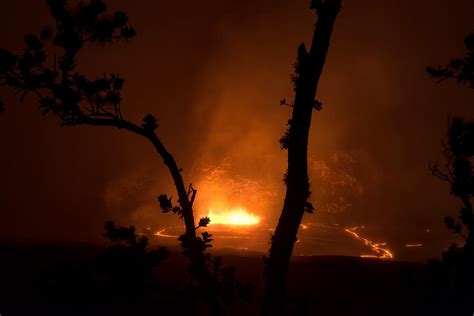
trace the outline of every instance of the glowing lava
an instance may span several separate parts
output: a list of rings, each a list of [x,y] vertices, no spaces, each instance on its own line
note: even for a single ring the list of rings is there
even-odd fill
[[[386,246],[386,243],[375,243],[361,236],[356,232],[358,229],[362,229],[366,227],[362,226],[361,227],[357,227],[347,228],[344,230],[353,237],[358,240],[362,242],[367,246],[371,248],[371,250],[378,254],[376,255],[361,255],[361,257],[366,258],[372,258],[389,259],[393,259],[393,253],[389,250],[385,248],[382,248],[382,246]]]
[[[415,244],[406,244],[405,247],[409,248],[418,247],[422,247],[423,245],[422,243],[419,243]]]
[[[164,228],[159,231],[158,231],[153,235],[166,238],[176,238],[176,240],[179,236],[178,235],[174,235],[166,234],[167,229],[173,228],[171,227],[169,228]]]
[[[237,225],[254,225],[260,223],[260,217],[248,212],[245,208],[234,208],[236,209],[225,210],[227,211],[214,212],[211,208],[207,216],[211,219],[211,224]]]

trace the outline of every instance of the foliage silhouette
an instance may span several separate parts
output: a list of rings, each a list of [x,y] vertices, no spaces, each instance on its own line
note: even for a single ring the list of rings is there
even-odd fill
[[[163,209],[164,213],[171,210],[184,220],[186,231],[179,239],[186,255],[191,261],[192,271],[205,291],[210,292],[208,296],[216,310],[219,310],[215,297],[216,285],[206,265],[204,250],[210,247],[210,234],[203,232],[202,237],[197,237],[193,209],[193,202],[197,191],[190,185],[187,192],[181,173],[173,156],[165,147],[156,132],[158,126],[156,117],[151,114],[145,115],[140,125],[125,120],[121,110],[124,79],[115,73],[105,74],[98,78],[92,79],[77,71],[78,54],[90,43],[99,43],[105,45],[131,39],[136,35],[135,29],[128,24],[128,17],[124,12],[118,11],[111,13],[103,0],[78,1],[56,0],[48,0],[47,4],[54,21],[54,27],[45,27],[37,34],[29,34],[24,37],[26,47],[22,53],[16,54],[4,49],[0,49],[0,85],[12,88],[22,102],[30,93],[36,97],[42,115],[52,115],[58,119],[63,126],[72,126],[85,125],[113,127],[129,131],[150,141],[169,170],[177,191],[179,205]],[[61,53],[50,55],[46,50],[45,43],[50,43]],[[0,111],[4,111],[4,105],[0,102]]]
[[[47,269],[43,272],[40,281],[40,287],[47,303],[53,305],[62,304],[66,304],[74,308],[80,308],[85,302],[92,303],[97,301],[100,294],[96,285],[95,270],[93,265],[82,262],[78,263],[67,260],[60,260],[55,262]]]
[[[443,66],[431,66],[427,67],[427,71],[432,78],[437,78],[439,82],[443,81],[447,79],[455,79],[458,84],[469,85],[470,88],[474,88],[474,32],[465,37],[464,44],[468,51],[465,57],[461,58],[453,58],[447,65]]]
[[[263,315],[277,315],[286,313],[286,299],[288,268],[299,226],[305,212],[312,213],[315,208],[307,201],[310,195],[307,161],[307,150],[310,125],[313,108],[318,111],[322,109],[322,103],[315,99],[317,89],[326,58],[335,21],[341,7],[341,0],[313,0],[310,7],[316,11],[317,20],[310,49],[308,51],[303,43],[298,47],[295,73],[292,77],[295,94],[294,100],[288,105],[286,99],[281,100],[279,104],[290,106],[292,110],[292,116],[288,123],[288,129],[280,141],[281,148],[288,150],[288,169],[283,179],[287,188],[282,212],[274,234],[271,240],[271,245],[269,256],[265,261],[266,267],[266,284],[263,311]]]
[[[138,236],[135,231],[135,227],[116,227],[112,220],[105,223],[105,231],[104,236],[113,244],[106,249],[104,254],[98,257],[97,262],[98,272],[104,276],[104,280],[106,291],[110,292],[111,297],[120,299],[125,297],[129,300],[143,299],[152,284],[152,269],[168,257],[168,251],[162,247],[151,251],[147,249],[148,243],[148,238],[144,236]]]
[[[68,255],[60,256],[60,260],[48,265],[46,270],[41,274],[40,286],[46,303],[44,315],[101,315],[105,314],[126,315],[132,313],[142,314],[165,309],[182,311],[179,305],[179,295],[175,295],[172,301],[168,302],[164,299],[173,288],[162,287],[153,271],[164,260],[168,258],[169,252],[163,247],[149,248],[147,237],[137,235],[134,227],[116,227],[113,222],[109,221],[105,223],[105,232],[103,236],[109,240],[110,244],[105,248],[98,248],[97,254],[92,250],[90,245],[85,245],[75,250],[75,245],[69,245],[71,253],[76,250],[87,251],[85,256],[72,257]]]
[[[469,303],[474,307],[474,223],[472,200],[474,196],[474,172],[472,163],[474,156],[474,123],[455,116],[450,122],[446,141],[443,145],[446,162],[443,168],[436,164],[429,166],[433,175],[450,184],[451,194],[460,200],[463,206],[459,212],[458,220],[450,216],[445,217],[445,223],[448,229],[454,232],[464,240],[464,245],[460,246],[454,242],[443,255],[442,262],[432,261],[431,265],[436,271],[437,279],[441,281],[441,286],[446,290],[441,295],[441,300],[453,301],[457,303]],[[439,79],[438,83],[447,79],[455,79],[458,84],[467,85],[472,89],[474,88],[474,33],[470,33],[464,40],[468,53],[464,58],[453,58],[447,66],[428,67],[427,71],[431,77]]]

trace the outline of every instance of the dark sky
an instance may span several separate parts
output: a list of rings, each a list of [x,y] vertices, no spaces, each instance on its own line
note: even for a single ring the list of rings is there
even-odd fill
[[[138,121],[146,113],[156,113],[160,124],[159,134],[184,170],[187,181],[208,185],[211,170],[224,170],[220,179],[223,186],[234,180],[258,193],[253,209],[272,226],[281,209],[286,152],[280,151],[278,142],[290,114],[289,109],[278,107],[279,99],[293,97],[290,78],[298,44],[311,38],[314,22],[313,12],[308,9],[307,1],[256,0],[232,1],[134,1],[108,1],[112,9],[125,9],[138,33],[137,39],[109,47],[91,46],[82,52],[79,60],[80,70],[94,77],[106,72],[119,72],[126,80],[123,111],[128,120]],[[318,96],[323,103],[323,111],[315,113],[311,132],[310,155],[312,163],[324,162],[328,164],[338,156],[350,157],[351,167],[347,171],[358,186],[349,193],[326,194],[316,181],[318,174],[313,174],[313,199],[322,204],[344,194],[349,196],[351,207],[330,216],[324,216],[328,211],[321,207],[320,218],[350,225],[366,224],[381,227],[392,240],[429,228],[447,238],[441,219],[448,214],[456,214],[458,205],[449,195],[449,187],[431,177],[428,162],[440,159],[440,142],[446,130],[448,114],[473,118],[474,91],[447,82],[437,86],[425,73],[425,66],[442,63],[464,53],[463,37],[473,29],[474,2],[470,0],[447,1],[413,0],[345,0],[338,20]],[[33,97],[19,104],[10,91],[0,90],[1,96],[7,104],[7,112],[0,116],[0,164],[2,168],[0,179],[0,240],[12,241],[94,241],[99,239],[103,221],[110,218],[123,224],[156,225],[178,221],[160,213],[155,201],[156,195],[165,192],[174,193],[169,175],[151,146],[139,137],[110,128],[90,127],[61,128],[56,119],[40,117]],[[36,31],[51,22],[44,1],[18,0],[0,4],[0,46],[16,51],[21,50],[23,34]],[[208,209],[210,196],[202,186],[197,205]],[[226,199],[234,204],[245,192],[232,194]]]

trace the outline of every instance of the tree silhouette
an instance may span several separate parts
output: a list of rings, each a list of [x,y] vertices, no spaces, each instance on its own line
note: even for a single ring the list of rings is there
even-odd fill
[[[459,221],[449,216],[445,218],[445,222],[448,228],[466,240],[465,248],[472,250],[473,234],[473,213],[471,200],[474,194],[474,175],[471,161],[474,154],[474,122],[468,122],[460,118],[456,117],[451,120],[448,132],[448,143],[444,147],[444,154],[446,158],[445,170],[443,170],[436,164],[430,167],[433,175],[445,181],[449,182],[451,189],[451,194],[460,199],[464,207],[460,210]],[[467,229],[467,235],[463,231]]]
[[[474,249],[473,238],[474,221],[471,200],[474,195],[474,174],[472,164],[472,159],[474,155],[474,122],[468,122],[461,118],[456,117],[451,120],[447,137],[447,144],[444,145],[444,154],[446,158],[446,162],[444,170],[440,168],[438,164],[431,166],[432,173],[439,178],[450,183],[452,194],[460,199],[464,206],[461,210],[458,221],[451,217],[444,219],[447,226],[466,240],[464,248],[472,253]],[[428,67],[427,71],[433,78],[437,78],[441,81],[453,78],[460,84],[467,85],[474,90],[474,33],[470,33],[465,39],[465,45],[468,50],[467,55],[463,58],[453,58],[447,66]],[[463,234],[462,229],[464,225],[467,230],[467,236]]]
[[[185,224],[185,233],[179,238],[186,254],[191,259],[192,271],[206,291],[213,292],[215,288],[212,276],[207,268],[204,250],[210,247],[211,235],[203,232],[202,237],[197,237],[193,209],[193,202],[197,191],[190,185],[187,191],[179,168],[173,156],[166,148],[156,132],[158,126],[156,117],[151,114],[145,115],[141,124],[136,124],[123,118],[121,109],[122,99],[121,95],[125,80],[117,74],[107,74],[95,79],[90,79],[76,70],[78,53],[90,43],[110,44],[131,39],[136,35],[135,29],[128,24],[128,16],[121,10],[110,14],[103,0],[78,1],[56,0],[47,0],[50,12],[55,21],[54,27],[46,27],[38,34],[29,34],[25,36],[26,49],[19,55],[4,49],[0,49],[0,85],[12,88],[19,96],[21,102],[30,93],[38,99],[39,108],[42,115],[53,115],[65,126],[87,125],[113,127],[128,131],[149,140],[163,160],[171,175],[178,194],[177,206],[171,206],[171,199],[163,195],[159,200],[164,212],[171,210],[182,218]],[[51,42],[58,54],[48,55],[45,49],[45,42]],[[0,112],[5,110],[4,104],[0,101]],[[168,200],[166,207],[160,202]]]
[[[297,234],[304,212],[313,213],[314,209],[308,199],[310,195],[307,162],[307,152],[309,132],[313,109],[321,110],[322,104],[315,97],[320,77],[322,73],[328,50],[335,20],[341,8],[341,0],[313,0],[310,7],[316,11],[317,20],[311,46],[308,51],[303,43],[298,47],[297,58],[293,79],[295,95],[294,101],[289,104],[284,99],[279,103],[292,107],[292,116],[288,123],[288,129],[280,141],[282,149],[288,149],[288,169],[284,179],[287,188],[282,212],[272,240],[269,256],[266,263],[266,286],[263,310],[263,314],[268,315],[284,314],[286,309],[286,297],[288,268],[294,244],[297,239]]]
[[[472,163],[474,156],[474,122],[455,117],[450,122],[446,142],[443,146],[446,159],[444,168],[436,164],[430,166],[432,174],[440,179],[449,183],[452,195],[460,199],[463,205],[459,213],[458,220],[450,216],[445,217],[445,223],[449,229],[460,236],[466,242],[461,247],[454,243],[443,255],[443,261],[445,268],[452,271],[454,285],[457,297],[462,299],[467,297],[468,301],[472,301],[474,293],[474,221],[472,201],[474,194],[474,171]],[[474,90],[474,32],[466,37],[464,42],[468,52],[464,58],[453,58],[447,66],[428,67],[427,71],[431,77],[439,79],[438,83],[447,79],[455,79],[458,84],[467,85]]]

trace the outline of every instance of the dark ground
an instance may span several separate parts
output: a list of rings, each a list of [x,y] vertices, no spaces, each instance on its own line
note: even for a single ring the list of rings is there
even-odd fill
[[[0,253],[0,312],[1,316],[18,315],[139,315],[181,314],[177,307],[187,303],[182,301],[177,301],[176,296],[188,281],[186,274],[187,262],[180,253],[179,248],[171,249],[170,257],[154,269],[154,278],[160,282],[160,288],[157,292],[167,303],[163,305],[137,306],[124,299],[117,302],[115,307],[97,301],[93,304],[88,304],[88,293],[84,285],[86,274],[82,274],[81,266],[93,266],[95,259],[104,249],[99,246],[84,244],[27,244],[22,245],[2,245]],[[289,289],[290,310],[292,315],[472,315],[472,312],[463,312],[460,306],[442,307],[429,303],[430,292],[427,288],[428,276],[426,265],[419,263],[390,261],[338,256],[319,256],[317,257],[295,257],[291,265]],[[231,315],[253,315],[258,314],[262,293],[263,266],[262,253],[240,252],[233,250],[220,250],[217,254],[223,256],[224,264],[236,266],[236,279],[253,285],[252,297],[239,300],[229,308]],[[75,297],[71,303],[61,304],[61,300],[55,300],[50,291],[44,290],[51,281],[51,277],[65,271],[75,271],[73,276],[68,275],[65,283],[59,286],[59,291],[62,297]]]

